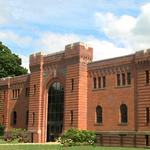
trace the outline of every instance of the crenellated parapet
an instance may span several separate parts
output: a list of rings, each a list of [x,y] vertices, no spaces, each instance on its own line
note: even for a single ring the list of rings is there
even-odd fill
[[[88,70],[89,76],[93,77],[94,76],[101,76],[113,74],[122,73],[130,72],[132,69],[132,65],[128,64],[127,65],[123,65],[113,66],[105,68],[98,68],[93,70],[89,70],[89,72]]]
[[[146,67],[150,66],[150,49],[146,49],[146,50],[139,51],[135,53],[135,62],[138,68],[142,67]]]
[[[43,58],[44,54],[42,52],[38,52],[40,53],[37,53],[30,55],[29,61],[29,65],[30,69],[31,72],[36,71],[42,69],[40,67],[43,62]]]
[[[51,53],[53,54],[44,55],[43,62],[44,64],[48,64],[57,62],[61,61],[64,57],[64,51],[59,51],[61,52]]]
[[[79,57],[81,62],[83,62],[83,60],[85,60],[89,62],[91,62],[93,58],[93,48],[92,48],[86,44],[85,44],[81,42],[77,42],[77,43],[70,44],[65,46],[65,59],[76,57]]]
[[[23,75],[12,77],[1,78],[0,81],[0,87],[4,87],[4,86],[8,88],[10,88],[18,86],[20,87],[21,84],[22,88],[24,83],[28,83],[30,75],[28,73],[27,75]]]
[[[88,70],[89,76],[93,77],[94,76],[103,76],[109,74],[114,74],[121,73],[130,72],[132,69],[134,62],[134,55],[130,55],[126,56],[110,59],[105,60],[101,61],[91,62],[93,63],[88,64]]]
[[[10,83],[10,81],[11,77],[7,77],[5,78],[1,78],[0,81],[0,88],[3,88],[5,86],[7,86],[7,88]]]

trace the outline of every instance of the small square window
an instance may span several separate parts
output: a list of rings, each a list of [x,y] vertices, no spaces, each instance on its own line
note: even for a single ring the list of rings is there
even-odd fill
[[[96,77],[93,78],[93,82],[94,86],[93,84],[95,90],[97,87],[97,82]]]
[[[149,71],[147,70],[145,71],[146,77],[146,84],[149,84]]]
[[[126,84],[125,77],[125,73],[122,73],[122,85],[124,86]]]

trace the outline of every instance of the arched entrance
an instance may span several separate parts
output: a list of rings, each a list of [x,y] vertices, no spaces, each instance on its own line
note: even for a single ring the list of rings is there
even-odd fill
[[[54,139],[54,137],[58,137],[62,132],[63,128],[63,123],[64,107],[64,89],[62,85],[61,86],[60,82],[54,82],[50,87],[48,93],[48,110],[47,127],[47,141],[53,141]]]

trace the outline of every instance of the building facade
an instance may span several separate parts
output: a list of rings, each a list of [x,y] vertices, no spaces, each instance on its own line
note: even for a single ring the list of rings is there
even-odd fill
[[[150,50],[136,52],[135,54],[99,61],[92,62],[93,54],[93,49],[85,44],[78,42],[66,46],[64,51],[48,55],[44,55],[41,53],[30,55],[30,74],[14,77],[4,78],[0,79],[0,123],[5,125],[7,132],[12,128],[25,128],[31,133],[33,142],[42,143],[49,141],[51,137],[50,135],[58,136],[66,130],[72,127],[80,129],[97,131],[97,141],[100,145],[113,146],[135,146],[140,147],[149,146],[150,142]]]

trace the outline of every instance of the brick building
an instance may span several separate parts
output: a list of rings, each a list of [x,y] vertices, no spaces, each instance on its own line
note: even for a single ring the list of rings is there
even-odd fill
[[[31,132],[33,142],[40,142],[42,143],[50,140],[50,135],[58,136],[65,130],[71,127],[82,129],[94,130],[97,134],[97,141],[100,145],[115,146],[135,146],[139,147],[148,146],[150,143],[150,78],[150,50],[144,51],[140,51],[130,55],[99,61],[92,62],[93,54],[93,49],[82,43],[76,43],[65,46],[64,51],[48,55],[44,55],[41,53],[30,55],[30,74],[14,77],[4,78],[0,79],[0,122],[6,126],[6,131],[12,128],[24,128]]]

